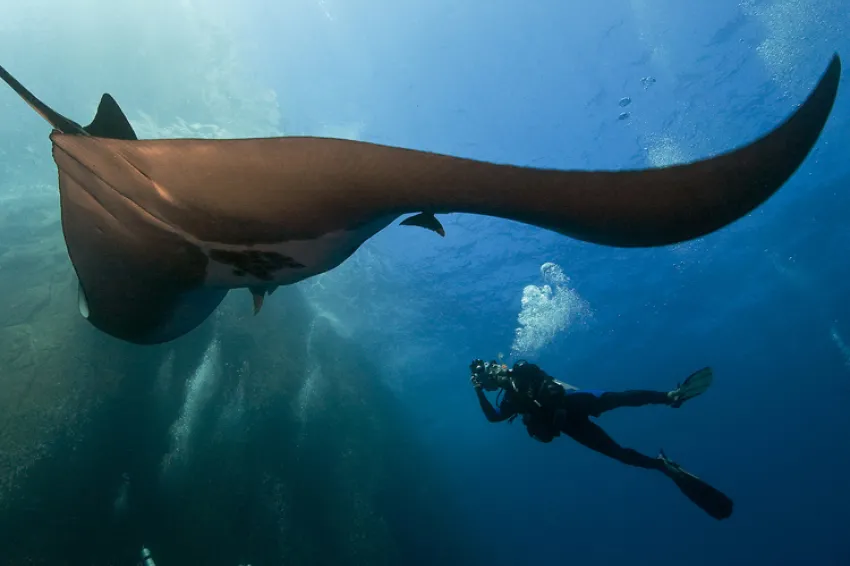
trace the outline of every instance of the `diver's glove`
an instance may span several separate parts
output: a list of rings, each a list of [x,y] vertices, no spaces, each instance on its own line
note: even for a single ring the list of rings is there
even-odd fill
[[[485,362],[480,359],[475,359],[470,362],[469,368],[472,375],[482,375],[485,371]]]
[[[483,390],[483,386],[480,380],[475,374],[470,377],[470,381],[472,385],[477,392],[479,392]]]
[[[479,391],[481,390],[483,386],[482,379],[485,375],[486,370],[484,361],[480,359],[474,359],[469,366],[471,374],[470,381],[474,388]]]

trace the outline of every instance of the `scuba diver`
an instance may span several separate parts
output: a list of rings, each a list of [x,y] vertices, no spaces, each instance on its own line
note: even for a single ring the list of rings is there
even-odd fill
[[[686,401],[705,392],[712,383],[712,370],[707,367],[692,374],[674,390],[667,392],[640,390],[618,391],[582,390],[553,378],[536,365],[522,360],[515,363],[512,369],[495,361],[487,362],[477,359],[470,364],[471,382],[475,389],[483,412],[489,422],[511,421],[520,415],[529,435],[546,444],[563,433],[586,447],[631,466],[660,471],[673,480],[684,494],[707,513],[718,520],[728,518],[734,509],[731,499],[699,478],[687,472],[661,452],[654,458],[620,445],[588,417],[598,417],[605,412],[622,407],[635,407],[647,405],[666,405],[677,409]],[[499,391],[495,408],[486,397],[484,391]]]

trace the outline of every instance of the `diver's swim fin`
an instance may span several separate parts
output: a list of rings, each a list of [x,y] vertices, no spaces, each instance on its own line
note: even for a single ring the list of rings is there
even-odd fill
[[[712,517],[719,520],[725,519],[731,516],[733,509],[733,502],[729,497],[699,478],[682,469],[679,465],[667,458],[662,450],[657,457],[665,466],[664,472],[674,481],[679,488],[688,498]]]
[[[710,367],[706,367],[693,373],[670,394],[672,400],[671,406],[675,408],[679,408],[683,402],[704,393],[710,386],[713,380],[713,373]]]

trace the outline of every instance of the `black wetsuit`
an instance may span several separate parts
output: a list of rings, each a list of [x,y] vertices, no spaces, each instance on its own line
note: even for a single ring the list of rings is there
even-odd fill
[[[669,405],[671,401],[666,392],[631,390],[619,392],[596,390],[567,390],[557,401],[557,407],[540,406],[531,399],[517,393],[511,389],[504,390],[504,396],[498,407],[493,407],[481,389],[477,388],[477,394],[482,409],[489,422],[501,422],[521,414],[530,435],[544,442],[550,442],[560,431],[585,446],[628,465],[650,469],[663,469],[663,463],[658,459],[621,446],[600,427],[588,418],[598,416],[607,411],[621,407],[635,407],[647,405]]]

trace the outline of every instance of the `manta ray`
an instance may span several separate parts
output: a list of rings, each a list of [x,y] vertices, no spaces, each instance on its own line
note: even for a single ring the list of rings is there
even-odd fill
[[[49,136],[58,173],[62,226],[67,249],[78,279],[80,312],[93,326],[112,336],[138,345],[172,341],[197,327],[214,311],[231,288],[248,288],[253,295],[255,315],[265,297],[277,288],[335,269],[367,240],[403,216],[410,215],[401,224],[419,226],[446,235],[435,214],[466,213],[503,218],[549,230],[586,242],[615,247],[646,247],[670,245],[710,234],[751,212],[778,190],[800,166],[818,139],[831,111],[839,84],[840,60],[836,54],[809,97],[780,125],[756,141],[723,154],[685,164],[639,170],[603,171],[557,170],[498,164],[365,142],[319,137],[283,137],[244,139],[138,139],[128,119],[110,94],[103,94],[92,123],[84,127],[46,106],[0,66],[0,77],[54,128]]]

